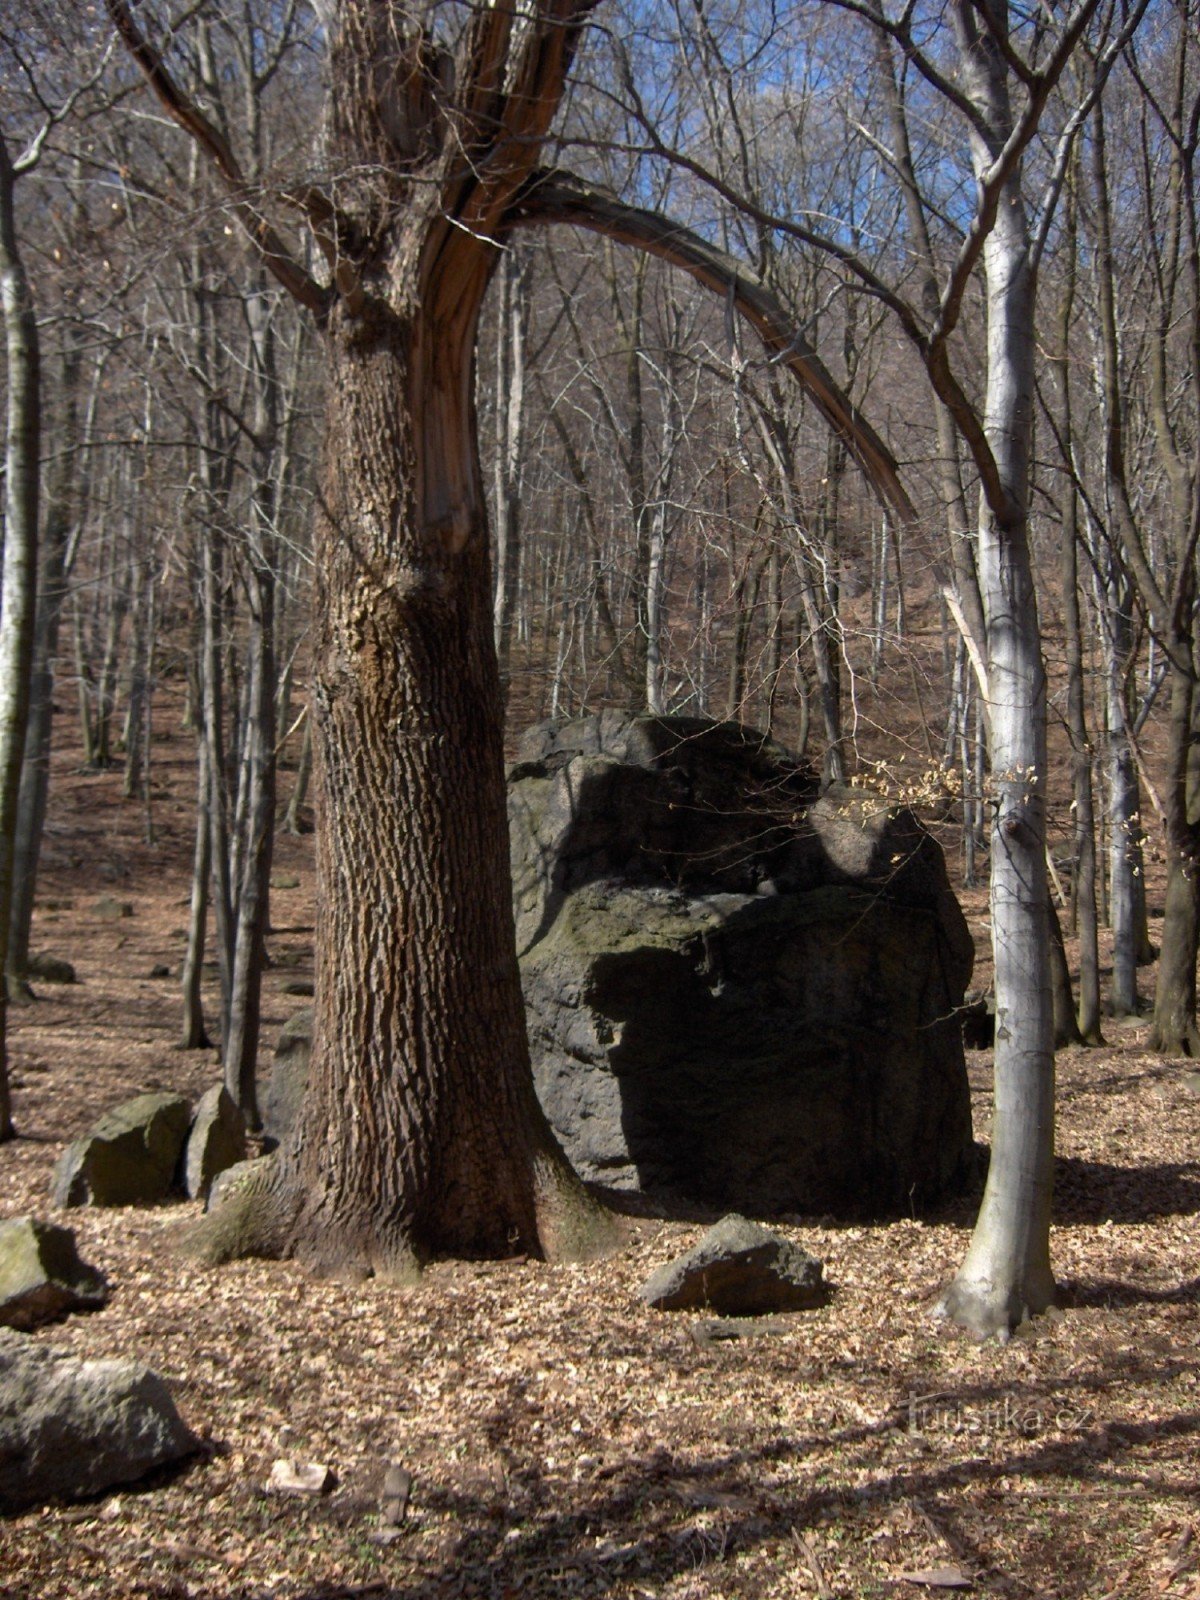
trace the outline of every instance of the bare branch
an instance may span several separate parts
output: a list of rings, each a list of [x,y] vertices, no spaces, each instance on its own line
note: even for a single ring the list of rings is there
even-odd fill
[[[168,115],[193,138],[219,172],[231,194],[235,215],[266,268],[298,302],[323,321],[330,303],[330,291],[316,282],[294,258],[281,238],[251,202],[247,184],[233,150],[224,136],[174,81],[159,53],[140,32],[125,0],[106,0],[107,9],[119,36]]]

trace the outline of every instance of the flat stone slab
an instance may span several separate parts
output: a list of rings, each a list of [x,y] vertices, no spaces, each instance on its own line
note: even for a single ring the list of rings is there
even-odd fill
[[[76,1499],[96,1494],[115,1484],[135,1481],[156,1468],[182,1459],[200,1449],[200,1442],[183,1423],[163,1379],[144,1366],[129,1360],[82,1360],[21,1333],[2,1331],[0,1335],[0,1511],[9,1512],[53,1499]]]
[[[0,1222],[0,1325],[26,1332],[75,1311],[100,1309],[107,1301],[107,1286],[102,1273],[79,1258],[73,1230],[27,1217]]]
[[[807,1309],[824,1304],[829,1297],[821,1262],[781,1236],[736,1214],[729,1214],[708,1231],[693,1248],[655,1271],[639,1292],[644,1302],[659,1310],[708,1310],[722,1317],[751,1317]]]
[[[189,1101],[169,1093],[147,1093],[123,1103],[102,1116],[87,1136],[69,1145],[55,1168],[51,1197],[57,1206],[121,1206],[162,1200],[173,1190],[191,1120]]]

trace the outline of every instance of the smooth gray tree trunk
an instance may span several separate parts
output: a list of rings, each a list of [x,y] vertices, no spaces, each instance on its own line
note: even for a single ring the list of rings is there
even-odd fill
[[[978,1334],[1007,1336],[1022,1320],[1047,1308],[1055,1296],[1049,1249],[1054,1150],[1054,1054],[1046,862],[1046,683],[1028,535],[1029,477],[1034,395],[1034,285],[1025,205],[1019,166],[1004,185],[983,253],[987,317],[986,435],[998,481],[979,523],[979,561],[987,644],[993,796],[990,893],[996,990],[995,1086],[991,1157],[983,1200],[966,1258],[943,1299],[944,1313]],[[972,131],[972,152],[977,175],[982,179],[1013,131],[1007,64],[994,32],[985,32],[971,9],[961,4],[956,11],[961,79],[987,133]],[[1003,28],[1007,9],[993,4],[989,13],[993,29]]]
[[[16,231],[15,204],[16,174],[4,135],[0,129],[0,308],[3,312],[7,362],[3,561],[0,597],[0,974],[6,973],[13,876],[13,855],[22,765],[29,706],[37,582],[41,405],[39,342],[35,310]],[[0,1143],[14,1137],[7,1045],[8,983],[0,981]]]

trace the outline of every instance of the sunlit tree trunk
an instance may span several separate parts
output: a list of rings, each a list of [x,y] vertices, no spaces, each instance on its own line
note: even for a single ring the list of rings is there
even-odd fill
[[[1052,1303],[1055,1288],[1048,1250],[1054,1150],[1054,1060],[1046,862],[1046,689],[1036,597],[1028,545],[1029,472],[1034,391],[1033,282],[1025,207],[1018,168],[1003,190],[983,256],[987,303],[987,395],[985,427],[1003,501],[984,508],[979,529],[980,574],[987,643],[993,795],[990,892],[996,991],[995,1090],[991,1159],[985,1191],[969,1251],[945,1297],[944,1308],[953,1319],[982,1334],[1005,1333]],[[988,135],[973,134],[974,165],[982,178],[1012,131],[1007,68],[995,32],[984,32],[966,6],[956,10],[963,78]],[[1002,29],[1007,9],[995,4],[988,9],[993,29]]]
[[[36,596],[39,502],[39,448],[41,416],[39,345],[36,315],[16,232],[15,205],[16,174],[4,135],[0,130],[0,305],[4,320],[7,366],[7,406],[5,439],[4,540],[0,603],[0,979],[6,973],[13,875],[13,852],[29,702]],[[7,1053],[8,982],[0,980],[0,1143],[14,1137]]]

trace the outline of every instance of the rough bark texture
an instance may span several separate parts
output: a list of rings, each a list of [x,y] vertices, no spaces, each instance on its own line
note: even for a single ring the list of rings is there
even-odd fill
[[[1197,937],[1200,926],[1200,727],[1200,702],[1192,671],[1173,671],[1166,793],[1166,828],[1169,864],[1153,1022],[1149,1048],[1171,1057],[1200,1055],[1200,1031],[1197,1027]],[[1178,641],[1191,659],[1190,639]]]
[[[491,587],[482,498],[475,468],[469,373],[472,324],[467,304],[457,330],[386,318],[368,345],[355,325],[334,318],[325,488],[316,562],[322,585],[315,702],[319,782],[317,971],[313,1074],[297,1137],[283,1164],[300,1197],[295,1247],[334,1265],[357,1260],[390,1272],[409,1255],[536,1253],[546,1245],[538,1215],[537,1167],[560,1160],[533,1101],[505,866],[507,835],[501,744],[500,687],[492,644]],[[431,464],[425,428],[446,429],[442,459]],[[370,1159],[377,1147],[399,1152],[394,1165]],[[402,828],[379,829],[380,815],[405,819]],[[456,344],[458,373],[446,370]],[[430,347],[442,357],[431,372]]]
[[[475,95],[537,137],[554,107],[574,38],[574,7],[542,6],[511,71],[524,96],[501,99],[495,78],[508,49],[512,17],[480,12],[459,47],[457,91],[434,108],[426,64],[410,82],[384,64],[434,47],[380,8],[345,4],[333,51],[331,147],[348,170],[374,157],[398,175],[362,200],[373,242],[360,248],[352,286],[332,305],[325,327],[330,373],[315,562],[319,580],[313,707],[318,781],[316,979],[313,1073],[296,1129],[266,1178],[235,1191],[213,1215],[212,1246],[293,1253],[322,1271],[402,1277],[428,1256],[583,1253],[608,1239],[608,1226],[571,1174],[534,1100],[509,898],[500,683],[494,646],[490,560],[477,446],[473,362],[478,310],[499,255],[487,238],[529,152],[492,150],[500,175],[480,182],[467,111]],[[401,181],[415,144],[433,148],[415,186]],[[455,134],[440,145],[444,119],[455,116]]]

